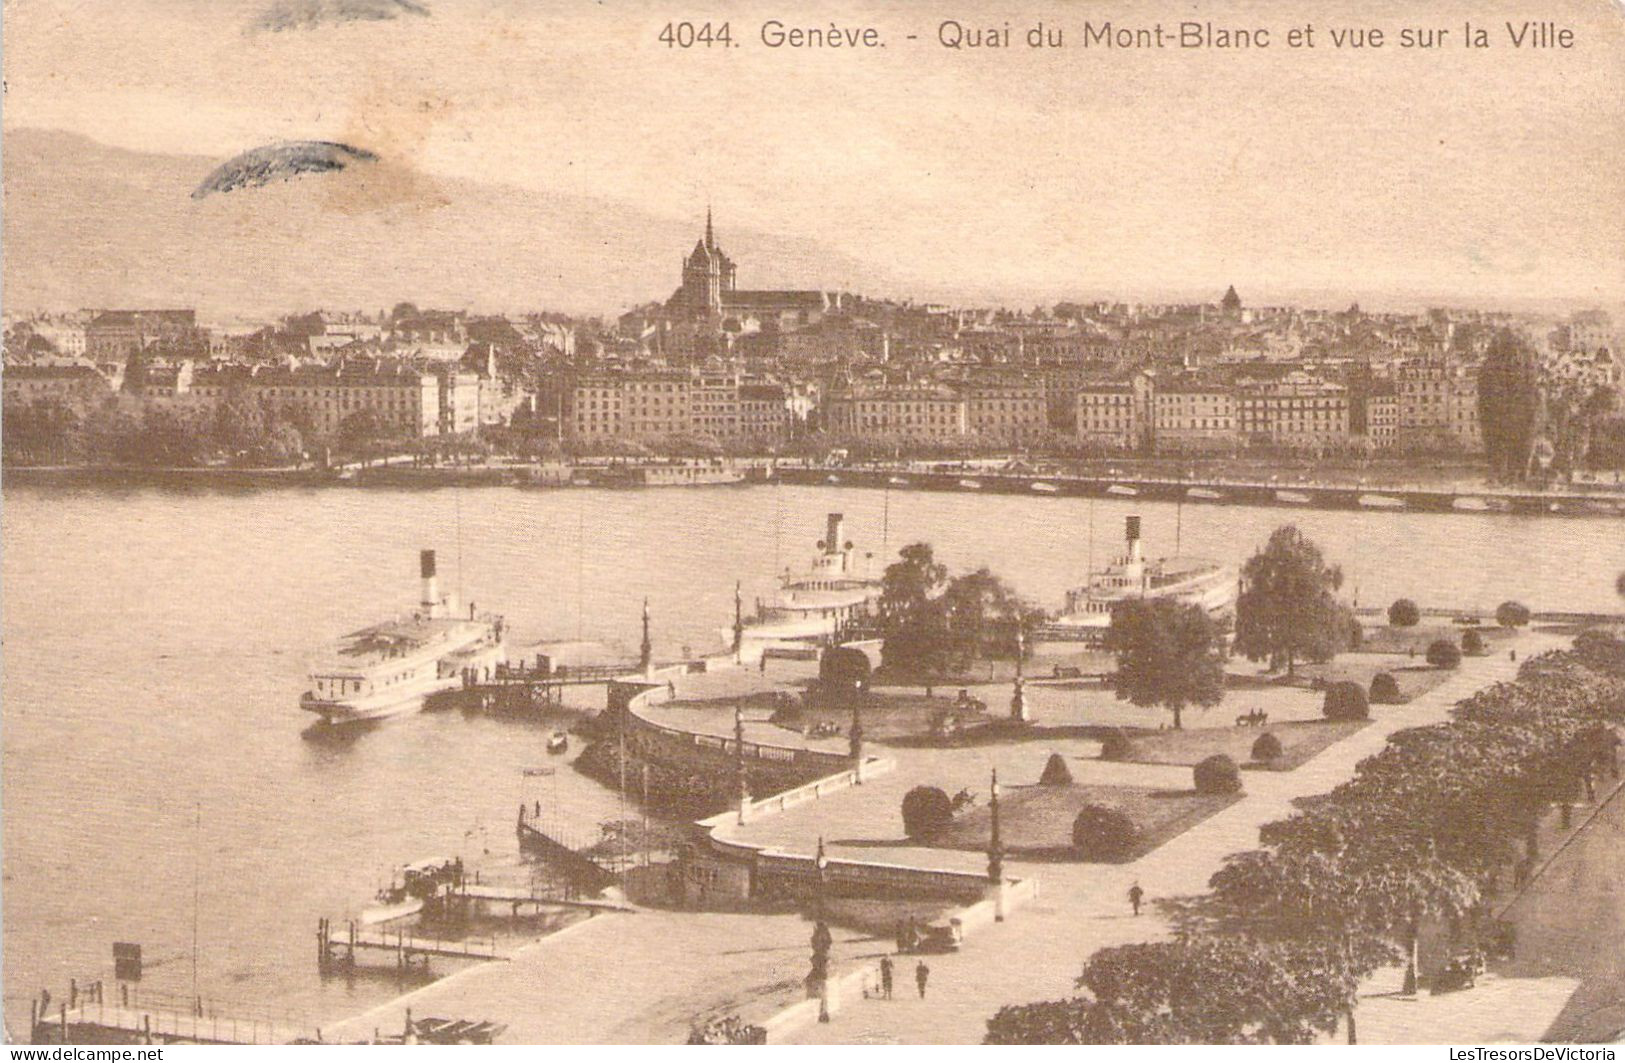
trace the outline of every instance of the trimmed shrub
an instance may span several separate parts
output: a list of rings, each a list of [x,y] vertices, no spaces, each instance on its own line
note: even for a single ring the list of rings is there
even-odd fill
[[[1039,780],[1039,785],[1051,786],[1070,785],[1075,781],[1064,758],[1058,753],[1052,753],[1048,759]]]
[[[1118,808],[1102,805],[1086,805],[1078,814],[1072,827],[1072,844],[1078,855],[1089,860],[1116,862],[1131,858],[1140,841],[1140,829],[1129,816]]]
[[[1421,618],[1420,611],[1415,602],[1409,599],[1401,598],[1392,603],[1388,611],[1388,617],[1390,625],[1396,627],[1410,627],[1415,626],[1419,623]]]
[[[1330,720],[1360,720],[1369,718],[1369,704],[1365,690],[1357,683],[1350,681],[1341,681],[1330,685],[1326,690],[1322,709],[1324,717]]]
[[[1283,755],[1283,748],[1279,739],[1271,733],[1264,733],[1257,738],[1251,747],[1251,756],[1254,761],[1265,762],[1273,761]]]
[[[949,827],[952,822],[952,801],[940,787],[918,786],[909,791],[903,799],[901,807],[905,833],[910,839],[925,839]]]
[[[1128,759],[1134,754],[1133,745],[1126,732],[1119,728],[1112,728],[1102,738],[1101,758],[1105,760],[1119,761]]]
[[[1479,656],[1485,653],[1485,644],[1482,636],[1477,630],[1469,629],[1463,632],[1461,643],[1461,651],[1464,655]]]
[[[1531,618],[1531,612],[1528,607],[1520,602],[1510,600],[1500,604],[1497,608],[1495,614],[1495,618],[1500,627],[1515,628],[1523,626],[1529,623]]]
[[[1351,615],[1348,622],[1348,632],[1346,644],[1349,650],[1357,650],[1362,647],[1364,640],[1364,627],[1358,617]]]
[[[819,664],[819,684],[824,692],[838,696],[866,692],[870,685],[871,667],[868,657],[860,650],[848,647],[837,647],[827,651],[821,656]]]
[[[1439,639],[1432,642],[1428,647],[1426,653],[1426,659],[1429,664],[1437,668],[1452,669],[1458,667],[1461,661],[1461,651],[1454,643],[1446,639]]]
[[[1390,672],[1380,672],[1372,677],[1369,694],[1369,702],[1377,704],[1395,704],[1400,703],[1402,697],[1400,689],[1396,679]]]
[[[1241,780],[1238,766],[1229,756],[1222,754],[1214,754],[1199,762],[1193,769],[1194,787],[1199,793],[1210,794],[1232,793],[1241,790]]]

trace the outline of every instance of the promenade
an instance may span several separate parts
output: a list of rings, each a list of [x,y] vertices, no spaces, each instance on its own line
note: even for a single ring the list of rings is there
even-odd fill
[[[1513,677],[1518,666],[1502,655],[1466,659],[1457,674],[1407,705],[1378,707],[1373,722],[1291,772],[1246,772],[1243,798],[1133,863],[1121,866],[1007,861],[1007,874],[1039,879],[1040,897],[1016,909],[1008,921],[971,933],[960,953],[928,957],[932,973],[925,1001],[914,996],[912,959],[901,961],[895,1000],[848,1000],[829,1022],[788,1030],[789,1040],[811,1043],[979,1043],[988,1018],[1003,1004],[1067,997],[1086,956],[1104,946],[1155,939],[1169,932],[1152,905],[1138,918],[1130,916],[1124,893],[1138,880],[1152,899],[1199,892],[1227,854],[1256,846],[1259,825],[1290,814],[1292,799],[1332,789],[1397,729],[1444,720],[1456,701],[1482,686]],[[810,924],[797,914],[706,913],[645,909],[629,914],[600,914],[514,954],[509,961],[469,967],[388,1004],[324,1028],[326,1039],[350,1039],[398,1029],[409,1006],[415,1014],[505,1022],[511,1043],[678,1043],[697,1019],[728,1013],[758,1022],[803,999],[801,980],[808,971]],[[982,853],[916,847],[903,838],[897,811],[902,792],[928,773],[939,786],[946,775],[985,795],[988,768],[997,763],[1003,782],[1032,783],[1051,752],[1062,752],[1079,782],[1189,787],[1189,768],[1099,762],[1094,742],[1075,739],[944,750],[892,750],[900,762],[896,772],[745,825],[721,827],[724,836],[810,856],[822,836],[833,856],[977,872],[986,868]],[[1362,1042],[1537,1040],[1575,988],[1569,977],[1487,981],[1471,993],[1409,1000],[1372,996],[1358,1012]],[[833,952],[837,975],[870,965],[894,949],[890,939],[837,928]],[[1526,632],[1515,641],[1520,659],[1563,643],[1556,637]],[[1374,995],[1397,989],[1378,978],[1367,990]]]
[[[1075,980],[1086,958],[1098,948],[1166,937],[1170,929],[1150,904],[1138,919],[1130,914],[1125,891],[1138,880],[1149,899],[1199,893],[1227,854],[1257,847],[1259,825],[1290,815],[1294,798],[1325,792],[1349,777],[1358,761],[1379,751],[1394,730],[1443,721],[1457,701],[1483,686],[1515,677],[1517,664],[1504,655],[1465,659],[1457,675],[1406,705],[1377,708],[1372,724],[1329,748],[1293,772],[1247,772],[1243,799],[1136,861],[1124,865],[1007,863],[1007,874],[1040,878],[1040,899],[1016,911],[1008,921],[970,936],[959,953],[928,957],[931,973],[926,999],[914,996],[911,961],[903,966],[902,992],[892,1001],[859,999],[826,1024],[804,1027],[793,1038],[806,1043],[980,1043],[986,1021],[1002,1005],[1076,996]],[[1362,1003],[1358,1016],[1361,1041],[1368,1043],[1435,1042],[1454,1033],[1465,1041],[1538,1040],[1576,986],[1573,979],[1549,977],[1486,985],[1483,991],[1403,1002],[1377,997]],[[837,798],[811,807],[806,817],[828,818],[808,828],[838,837],[844,834]],[[879,940],[837,954],[837,967],[876,962],[890,943]],[[1520,659],[1565,644],[1557,637],[1527,632],[1516,641]],[[1374,994],[1398,989],[1378,980],[1366,989]],[[1518,1008],[1504,1006],[1515,995]]]

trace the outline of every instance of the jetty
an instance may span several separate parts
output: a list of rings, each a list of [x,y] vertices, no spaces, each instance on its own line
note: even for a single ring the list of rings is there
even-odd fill
[[[318,961],[323,970],[335,965],[354,965],[359,951],[368,950],[393,954],[398,967],[410,966],[414,961],[438,958],[479,961],[502,961],[509,957],[498,949],[494,939],[448,939],[425,936],[407,928],[367,927],[354,920],[347,922],[343,928],[335,928],[329,920],[322,920],[318,927]]]
[[[121,987],[121,998],[113,1003],[105,1000],[99,984],[94,991],[58,1005],[54,1012],[34,1001],[32,1005],[30,1044],[168,1044],[263,1045],[320,1042],[321,1034],[319,1027],[290,1018],[244,1013],[221,1013],[202,1001],[144,1000],[130,994],[128,985]]]

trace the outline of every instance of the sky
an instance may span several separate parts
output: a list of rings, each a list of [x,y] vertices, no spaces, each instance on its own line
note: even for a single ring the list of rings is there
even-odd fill
[[[1500,4],[1330,2],[1013,4],[709,3],[691,11],[729,24],[739,48],[669,49],[657,37],[677,8],[669,4],[422,0],[430,15],[272,31],[251,28],[268,9],[332,8],[393,0],[6,0],[4,128],[66,129],[121,148],[225,157],[275,139],[340,139],[432,173],[609,200],[663,216],[692,218],[709,202],[730,225],[818,241],[914,285],[1039,296],[1184,290],[1336,291],[1621,302],[1625,295],[1625,16],[1617,0]],[[1083,22],[1173,26],[1182,19],[1273,30],[1275,45],[1249,51],[1115,51],[1082,47]],[[765,48],[758,32],[770,17],[801,27],[876,27],[885,48],[806,51]],[[1442,49],[1334,49],[1332,27],[1449,28]],[[1521,23],[1537,5],[1541,16],[1575,32],[1572,49],[1513,49],[1502,22]],[[949,51],[936,42],[945,18],[972,28],[1011,24],[1017,48]],[[1065,48],[1035,52],[1019,40],[1037,20],[1067,33]],[[1464,18],[1492,31],[1489,49],[1461,46]],[[1287,28],[1314,24],[1317,48],[1286,49]]]

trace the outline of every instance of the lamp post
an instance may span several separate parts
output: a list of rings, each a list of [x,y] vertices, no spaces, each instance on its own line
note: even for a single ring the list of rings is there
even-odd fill
[[[734,598],[735,614],[733,628],[733,643],[732,648],[736,663],[741,663],[743,633],[741,583],[737,580]]]
[[[742,706],[736,704],[734,726],[734,748],[736,785],[738,805],[738,823],[742,825],[747,821],[750,796],[748,778],[745,762],[744,747],[744,723]]]
[[[988,849],[988,879],[994,894],[995,921],[1002,922],[1005,917],[1005,884],[1003,870],[1004,847],[1002,843],[997,770],[995,766],[991,772],[990,797],[990,837]]]
[[[809,995],[816,994],[819,1001],[818,1022],[825,1023],[830,1022],[829,973],[830,950],[834,941],[825,918],[826,873],[828,864],[823,837],[820,835],[814,860],[816,920],[811,942],[812,948],[812,959],[809,977]]]
[[[640,669],[647,675],[652,669],[652,645],[650,635],[650,614],[648,600],[646,596],[643,601],[641,621],[642,625],[642,636],[640,646]]]

